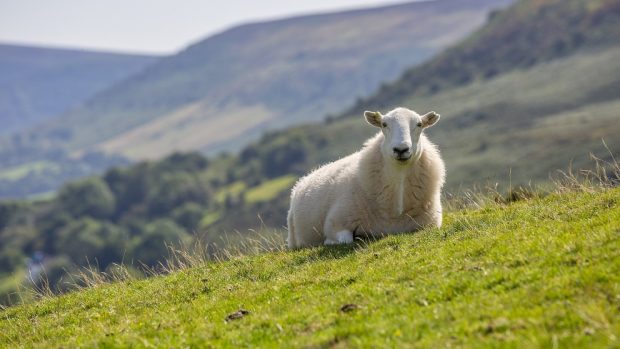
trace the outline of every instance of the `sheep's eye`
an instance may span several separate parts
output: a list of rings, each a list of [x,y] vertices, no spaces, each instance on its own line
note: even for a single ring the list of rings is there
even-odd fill
[[[422,127],[422,123],[420,121],[417,125],[418,127]]]
[[[382,125],[382,127],[387,127],[387,123],[383,122]]]

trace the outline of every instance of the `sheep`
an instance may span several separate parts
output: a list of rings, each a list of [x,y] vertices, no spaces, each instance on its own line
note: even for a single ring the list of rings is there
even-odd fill
[[[324,165],[299,180],[292,189],[290,207],[287,218],[288,228],[288,247],[292,249],[312,246],[351,243],[355,236],[378,237],[392,233],[414,231],[427,227],[440,227],[442,223],[442,210],[440,195],[445,179],[445,167],[437,147],[423,134],[423,130],[435,124],[441,116],[432,111],[421,116],[414,111],[404,108],[397,108],[384,115],[379,112],[364,111],[365,120],[373,126],[380,128],[380,132],[365,142],[361,150],[334,162]]]

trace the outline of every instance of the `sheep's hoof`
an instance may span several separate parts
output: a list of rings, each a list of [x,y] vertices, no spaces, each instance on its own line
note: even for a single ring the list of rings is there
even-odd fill
[[[352,243],[353,241],[353,233],[347,230],[344,230],[339,232],[335,234],[335,239],[328,238],[326,239],[324,244],[327,245],[345,244]]]

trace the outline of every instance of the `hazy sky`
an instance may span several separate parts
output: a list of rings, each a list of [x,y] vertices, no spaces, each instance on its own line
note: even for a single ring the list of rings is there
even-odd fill
[[[294,15],[389,4],[404,1],[391,0],[191,0],[0,0],[0,42],[4,42],[134,52],[157,53],[171,53],[209,35],[238,24],[250,21],[278,18]]]

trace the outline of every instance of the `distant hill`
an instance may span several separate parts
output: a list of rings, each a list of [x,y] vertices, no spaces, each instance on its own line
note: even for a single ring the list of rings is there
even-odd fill
[[[362,121],[362,110],[380,110],[385,112],[396,106],[406,106],[421,112],[435,110],[443,116],[438,125],[427,131],[431,139],[438,144],[446,160],[448,171],[448,188],[452,190],[475,183],[485,184],[511,180],[514,185],[548,181],[550,174],[571,164],[578,168],[591,167],[590,152],[604,158],[611,157],[601,140],[604,139],[612,152],[620,153],[620,41],[620,3],[616,0],[587,1],[583,0],[522,0],[506,10],[495,12],[487,25],[463,41],[421,65],[411,68],[400,78],[358,103],[326,125],[308,125],[265,137],[254,149],[270,149],[276,145],[305,144],[306,157],[287,168],[310,169],[320,163],[334,159],[358,148],[362,140],[377,131]]]
[[[329,113],[335,113],[354,102],[356,98],[370,94],[383,82],[397,78],[403,70],[430,57],[463,37],[482,24],[491,10],[509,4],[510,0],[440,0],[403,4],[359,10],[306,16],[238,26],[203,40],[119,83],[47,126],[44,138],[79,151],[97,149],[134,158],[156,158],[176,150],[198,150],[208,153],[237,150],[267,130],[322,120]]]
[[[55,116],[81,104],[88,98],[123,79],[138,72],[159,57],[63,49],[23,46],[0,44],[0,124],[0,135],[18,131]]]
[[[233,209],[217,209],[209,230],[229,231],[235,229],[242,230],[262,224],[278,227],[284,226],[292,175],[300,176],[321,164],[336,159],[359,149],[364,140],[378,131],[363,120],[362,111],[366,109],[386,112],[397,106],[406,106],[423,113],[433,109],[442,115],[440,123],[425,132],[439,146],[447,166],[446,196],[475,185],[495,187],[501,191],[510,186],[547,185],[558,170],[592,169],[595,165],[590,153],[604,160],[620,157],[620,37],[620,8],[617,1],[588,1],[522,0],[508,9],[493,14],[489,23],[465,40],[425,63],[409,70],[399,79],[337,116],[324,123],[299,126],[265,135],[261,140],[245,148],[235,161],[228,160],[227,169],[218,169],[229,177],[229,184],[220,189],[219,197],[226,197]],[[571,37],[581,37],[580,43],[554,51],[548,42],[561,42],[569,29],[568,22],[585,32],[568,32]],[[269,199],[256,202],[254,193],[271,187]],[[470,52],[489,53],[494,59],[483,64]],[[529,57],[527,65],[514,58],[515,51]],[[457,71],[468,71],[473,78],[468,81],[461,80]],[[491,67],[497,67],[496,74],[484,74]],[[531,28],[538,28],[541,32],[534,35]],[[451,70],[454,63],[462,70]]]
[[[539,1],[520,1],[508,11],[498,11],[494,12],[489,23],[483,28],[467,39],[420,66],[409,69],[403,76],[393,83],[385,86],[377,93],[358,104],[357,113],[367,106],[388,106],[400,102],[408,96],[430,94],[452,86],[462,86],[482,80],[487,80],[505,72],[526,69],[551,60],[568,56],[580,50],[589,48],[612,46],[620,43],[620,2],[616,0],[585,1],[581,0],[541,0]]]

